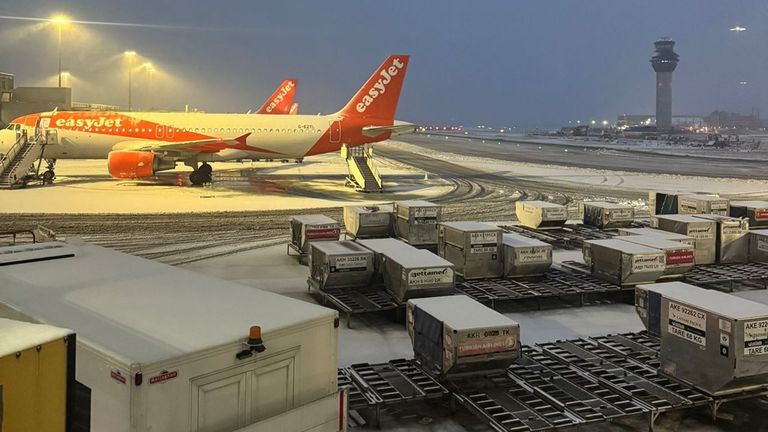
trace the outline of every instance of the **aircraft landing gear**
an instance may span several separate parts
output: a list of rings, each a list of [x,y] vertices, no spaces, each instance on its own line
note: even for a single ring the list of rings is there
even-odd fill
[[[201,185],[205,183],[212,183],[212,168],[208,163],[203,163],[200,167],[195,170],[189,175],[189,179],[192,185]]]
[[[42,180],[43,184],[52,184],[56,177],[55,172],[55,167],[56,159],[46,159],[47,165],[47,169],[42,175]]]

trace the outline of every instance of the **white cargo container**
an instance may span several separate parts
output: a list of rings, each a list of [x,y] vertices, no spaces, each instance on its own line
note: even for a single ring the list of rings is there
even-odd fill
[[[444,222],[439,225],[438,232],[438,254],[454,264],[456,272],[465,279],[491,278],[500,277],[503,271],[503,265],[501,257],[501,250],[502,230],[496,226],[475,222]]]
[[[659,249],[628,242],[620,239],[584,240],[583,251],[584,260],[591,269],[593,275],[610,282],[622,285],[631,285],[642,283],[654,282],[665,273],[665,252]]]
[[[553,249],[551,245],[542,241],[515,234],[503,234],[502,256],[504,263],[504,272],[503,274],[504,278],[526,276],[534,276],[543,275],[551,267],[553,259]]]
[[[427,368],[440,375],[473,374],[481,374],[505,369],[520,356],[520,328],[517,322],[499,313],[464,295],[409,300],[407,306],[407,328],[412,341],[415,357]]]
[[[768,230],[754,230],[749,233],[749,258],[751,262],[761,262],[768,263]]]
[[[714,214],[724,216],[729,216],[729,200],[715,195],[694,194],[678,195],[678,214]]]
[[[391,205],[389,206],[345,206],[343,212],[343,218],[347,235],[357,238],[381,238],[390,237],[394,234],[393,225],[393,209]]]
[[[720,263],[744,263],[748,262],[749,240],[749,225],[747,219],[742,219],[710,214],[693,215],[702,219],[714,221],[716,223],[715,236],[716,261]]]
[[[560,228],[567,222],[568,216],[568,211],[566,206],[542,201],[518,201],[515,203],[516,215],[521,225],[535,229],[555,229]]]
[[[74,256],[31,262],[13,261],[14,251],[24,250],[34,255],[36,246],[44,251],[48,244],[0,248],[0,255],[6,258],[0,269],[0,316],[69,328],[77,333],[76,402],[82,408],[74,422],[85,430],[119,432],[219,432],[230,431],[292,412],[294,421],[281,430],[295,431],[308,429],[303,415],[319,401],[337,400],[311,420],[312,431],[338,430],[338,413],[336,312],[316,305],[92,245],[54,243]],[[250,326],[260,326],[263,345],[259,346],[256,328],[251,334]]]
[[[695,240],[687,235],[651,228],[619,228],[618,233],[619,237],[623,236],[634,235],[651,236],[660,238],[681,243],[695,248]]]
[[[416,246],[436,246],[438,241],[438,235],[437,226],[441,220],[442,208],[440,205],[421,200],[414,200],[410,201],[400,201],[394,203],[395,219],[395,232],[396,236],[410,244]]]
[[[310,278],[320,290],[336,288],[359,288],[369,286],[374,275],[374,253],[353,241],[346,240],[344,241],[325,241],[312,244],[309,256],[309,262]]]
[[[339,241],[341,229],[339,223],[333,219],[324,215],[318,214],[316,215],[304,215],[291,217],[290,221],[292,236],[291,243],[300,253],[305,254],[309,252],[309,246],[312,241]]]
[[[453,293],[455,281],[454,264],[426,250],[418,249],[402,241],[395,239],[366,239],[357,242],[375,253],[375,262],[376,272],[383,282],[386,288],[399,302],[403,303],[410,298],[448,295]]]
[[[658,329],[661,336],[660,371],[665,374],[690,383],[712,395],[721,395],[768,387],[768,306],[714,290],[709,290],[679,282],[643,285],[648,294],[646,305],[649,329]]]
[[[582,217],[584,224],[597,227],[603,229],[613,229],[627,227],[631,225],[634,221],[634,209],[632,206],[601,201],[594,202],[585,202],[579,203],[579,212]]]
[[[750,227],[768,227],[768,201],[730,201],[730,216],[738,218],[748,218]]]
[[[694,247],[677,242],[653,236],[621,236],[620,239],[629,242],[658,249],[665,252],[665,270],[662,276],[673,277],[680,276],[694,267],[695,261]]]
[[[686,235],[694,239],[695,243],[695,261],[697,265],[708,264],[712,264],[716,262],[716,222],[698,218],[691,215],[658,215],[656,218],[659,229]]]

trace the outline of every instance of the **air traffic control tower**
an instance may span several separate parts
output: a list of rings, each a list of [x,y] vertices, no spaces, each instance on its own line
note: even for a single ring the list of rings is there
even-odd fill
[[[672,74],[678,63],[679,57],[674,51],[675,42],[669,38],[666,38],[655,41],[655,52],[650,61],[656,74],[656,123],[658,131],[670,130],[672,126]]]

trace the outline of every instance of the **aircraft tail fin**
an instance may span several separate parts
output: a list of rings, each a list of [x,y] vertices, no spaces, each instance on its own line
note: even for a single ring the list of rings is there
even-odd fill
[[[286,79],[264,103],[256,112],[258,114],[289,114],[292,107],[298,81],[295,79]]]
[[[339,113],[345,117],[353,117],[370,119],[372,124],[393,124],[399,98],[405,77],[409,59],[409,55],[390,55],[376,70],[363,86]]]

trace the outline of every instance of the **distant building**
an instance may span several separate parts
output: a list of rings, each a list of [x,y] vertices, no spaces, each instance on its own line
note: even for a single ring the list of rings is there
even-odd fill
[[[759,111],[755,110],[751,115],[744,115],[736,113],[721,111],[714,111],[709,115],[704,118],[708,126],[720,129],[753,130],[762,129],[768,127],[768,121],[761,120]]]

